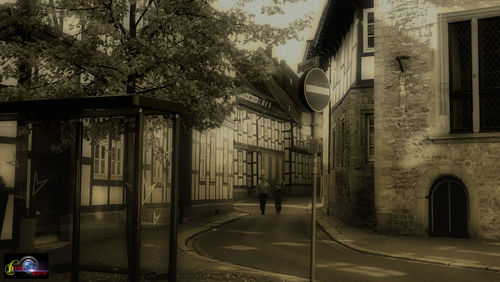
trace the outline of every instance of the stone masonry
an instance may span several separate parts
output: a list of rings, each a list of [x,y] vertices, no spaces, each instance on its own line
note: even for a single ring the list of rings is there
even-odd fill
[[[425,234],[429,226],[429,191],[437,177],[449,175],[462,181],[468,191],[468,230],[471,238],[500,239],[500,133],[488,133],[450,134],[449,123],[448,87],[442,80],[441,58],[449,53],[442,48],[439,15],[459,11],[473,11],[477,9],[499,8],[500,4],[496,1],[458,0],[375,0],[375,88],[374,92],[375,146],[374,174],[375,178],[375,205],[378,231],[405,234]],[[400,60],[403,72],[396,57],[407,57]]]
[[[373,177],[373,162],[366,159],[366,132],[364,124],[364,115],[368,113],[372,113],[373,107],[373,87],[365,88],[351,88],[349,92],[339,104],[334,108],[331,118],[331,126],[335,128],[335,163],[332,167],[330,173],[330,186],[328,198],[328,213],[335,216],[346,223],[355,226],[373,226],[375,216],[373,202],[374,204]],[[342,136],[341,126],[342,120],[344,123],[344,136]],[[342,137],[345,143],[342,145]]]

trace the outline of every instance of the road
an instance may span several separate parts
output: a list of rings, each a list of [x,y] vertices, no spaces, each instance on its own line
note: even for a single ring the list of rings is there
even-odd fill
[[[229,223],[202,235],[195,242],[195,247],[204,255],[236,264],[265,270],[307,278],[309,277],[310,234],[310,217],[305,206],[296,205],[295,207],[285,206],[281,215],[275,215],[268,205],[265,215],[261,215],[256,204],[235,204],[236,208],[250,212],[251,216]],[[408,261],[365,254],[348,249],[329,240],[327,236],[318,229],[316,252],[316,279],[320,281],[449,281],[500,281],[500,273],[496,272],[450,267]]]

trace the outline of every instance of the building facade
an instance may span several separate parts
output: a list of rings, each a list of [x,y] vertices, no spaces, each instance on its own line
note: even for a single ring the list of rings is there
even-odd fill
[[[374,57],[373,24],[373,1],[328,1],[325,7],[314,39],[310,42],[306,54],[307,58],[319,57],[320,66],[328,73],[331,85],[331,100],[327,112],[328,122],[323,129],[328,136],[328,140],[324,146],[326,153],[324,174],[327,182],[324,193],[325,199],[324,207],[328,213],[337,217],[346,223],[358,226],[374,226],[374,204],[373,165],[374,148],[373,81],[374,76],[373,61]]]
[[[283,61],[279,63],[274,59],[275,68],[272,76],[264,81],[254,82],[247,86],[247,91],[236,98],[236,106],[231,116],[228,116],[220,128],[202,131],[194,130],[184,133],[182,145],[183,157],[181,183],[181,217],[187,220],[231,211],[234,200],[251,199],[258,198],[254,187],[265,178],[270,179],[272,185],[279,181],[284,181],[286,193],[290,195],[305,195],[311,191],[312,181],[313,158],[308,148],[314,126],[311,122],[313,116],[302,106],[298,93],[298,77]],[[268,48],[267,54],[271,59],[272,51]]]
[[[495,239],[500,239],[500,180],[498,176],[500,141],[500,111],[498,94],[500,87],[498,43],[500,45],[500,6],[498,1],[393,1],[375,0],[375,178],[377,221],[378,229],[396,232]]]
[[[500,6],[497,1],[397,1],[376,0],[372,1],[328,1],[314,40],[309,45],[307,57],[319,56],[321,68],[330,71],[332,100],[328,125],[329,139],[328,145],[329,187],[327,211],[352,225],[376,225],[376,229],[381,232],[490,239],[500,239],[500,194],[498,172],[500,137],[500,113],[497,94],[500,90],[497,47],[500,42]]]

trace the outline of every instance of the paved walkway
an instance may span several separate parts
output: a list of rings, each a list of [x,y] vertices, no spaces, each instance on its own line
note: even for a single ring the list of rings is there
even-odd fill
[[[199,234],[222,225],[249,215],[248,213],[236,211],[221,215],[198,220],[195,222],[190,222],[179,225],[178,242],[179,249],[178,260],[178,281],[266,281],[309,281],[299,277],[269,272],[253,268],[234,265],[226,262],[204,257],[198,254],[192,247],[192,238]]]
[[[435,238],[416,236],[391,236],[379,234],[368,229],[354,228],[348,226],[331,216],[327,216],[321,212],[320,204],[318,206],[317,223],[332,239],[345,246],[354,250],[371,254],[415,261],[458,267],[474,268],[479,270],[500,272],[500,242],[490,242],[467,239]],[[236,209],[232,212],[178,225],[178,281],[309,281],[299,277],[274,273],[248,267],[239,266],[199,255],[192,247],[193,239],[197,235],[222,225],[249,215],[249,214]],[[99,273],[91,273],[81,272],[81,279],[88,281],[127,281],[126,275],[118,275]],[[304,198],[289,198],[284,201],[284,206],[299,207],[310,210],[310,201]],[[69,278],[68,274],[51,276],[53,280],[67,281]],[[235,205],[258,205],[258,201],[251,201],[239,202]],[[269,201],[267,206],[272,206],[275,201]]]
[[[320,227],[329,234],[332,239],[352,249],[366,253],[421,262],[491,271],[500,272],[500,241],[481,241],[470,239],[442,238],[419,236],[392,236],[379,234],[371,230],[367,229],[355,228],[347,226],[335,218],[318,212],[317,222]]]
[[[356,228],[347,226],[338,220],[321,212],[321,205],[318,203],[317,223],[333,240],[351,249],[365,253],[414,261],[457,267],[471,268],[486,271],[500,272],[500,241],[480,241],[469,239],[441,238],[435,238],[420,236],[392,236],[380,234],[368,229]],[[178,281],[309,281],[299,277],[274,273],[248,267],[240,266],[211,258],[203,257],[192,248],[193,238],[206,231],[250,215],[247,213],[236,209],[232,212],[178,225]],[[310,213],[310,201],[306,198],[290,198],[285,199],[284,206],[307,209]],[[258,200],[238,201],[235,206],[247,205],[258,206]],[[272,200],[267,203],[268,208],[274,206],[274,201]],[[106,281],[96,279],[92,281]]]

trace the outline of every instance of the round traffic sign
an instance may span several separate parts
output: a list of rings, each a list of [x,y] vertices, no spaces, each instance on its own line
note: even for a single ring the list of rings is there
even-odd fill
[[[312,110],[318,112],[322,111],[328,104],[330,99],[330,87],[327,75],[319,68],[315,68],[304,74],[303,84],[302,91],[302,95],[305,101],[306,106]]]

